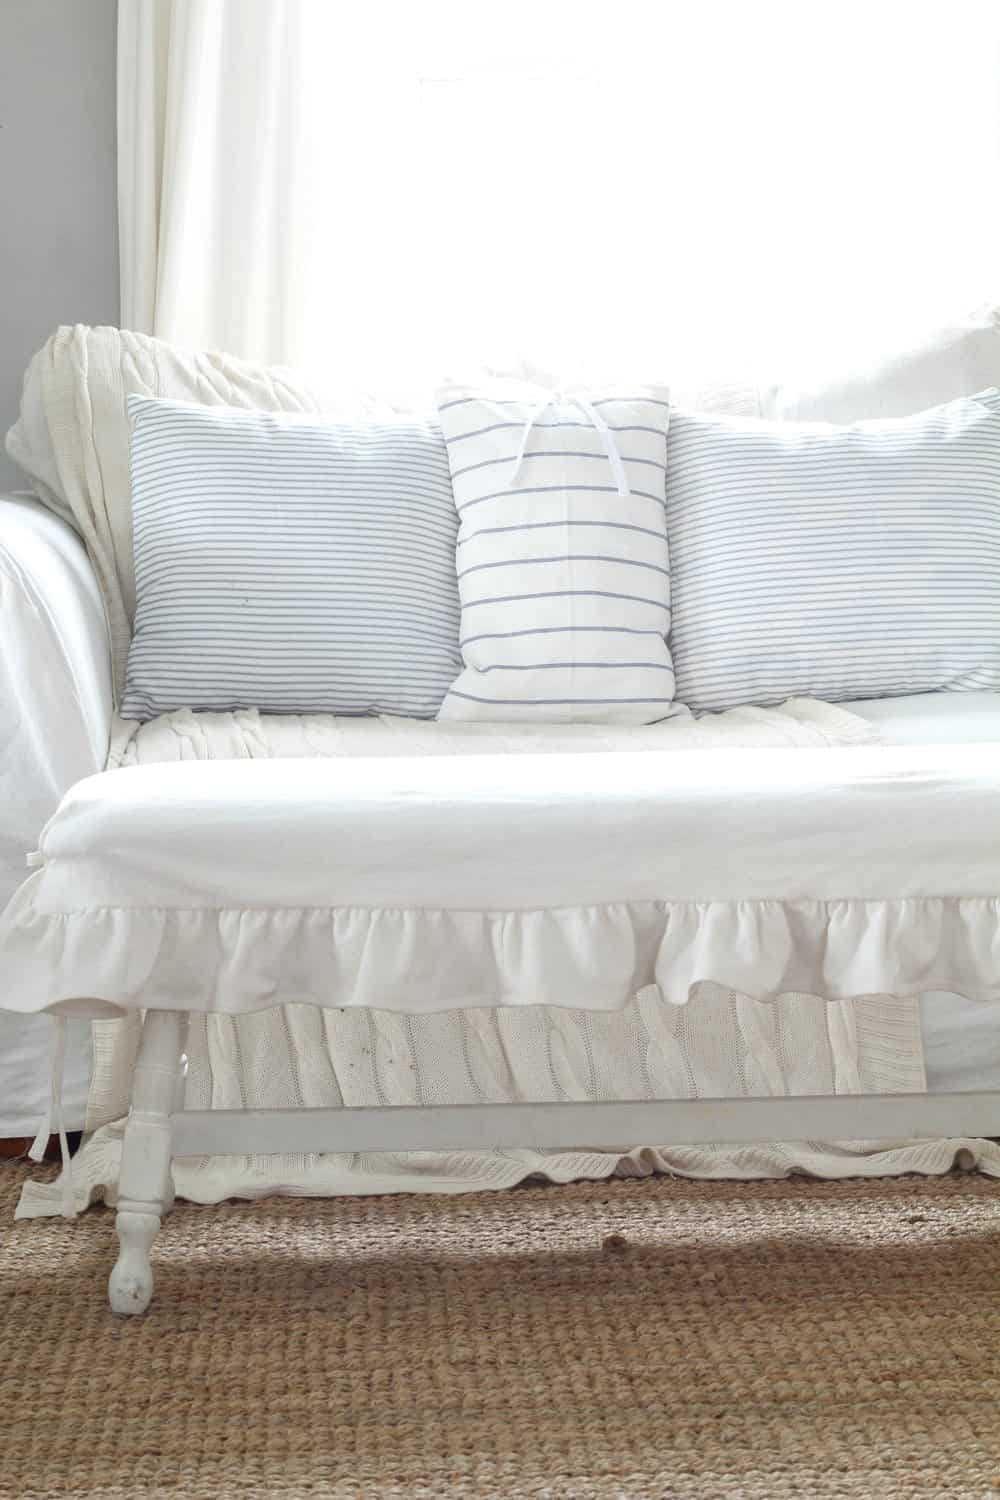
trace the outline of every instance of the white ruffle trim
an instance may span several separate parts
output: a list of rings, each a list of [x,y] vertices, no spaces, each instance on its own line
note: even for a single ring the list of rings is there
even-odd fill
[[[4,917],[1,980],[18,1009],[100,1017],[144,1007],[236,1014],[294,1002],[330,1007],[364,1006],[414,1014],[459,1008],[558,1004],[592,1010],[615,1010],[651,983],[672,1003],[685,1004],[695,985],[707,980],[762,1001],[793,991],[836,1001],[866,994],[911,995],[942,989],[974,999],[1000,998],[1000,901],[986,897],[777,902],[631,903],[526,911],[481,912],[426,909],[110,909],[44,914],[34,909],[29,881]]]

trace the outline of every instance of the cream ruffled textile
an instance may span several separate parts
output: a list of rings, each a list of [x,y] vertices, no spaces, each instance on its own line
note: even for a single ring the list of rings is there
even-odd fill
[[[472,1009],[417,1016],[288,1005],[237,1017],[195,1015],[189,1043],[188,1107],[267,1108],[372,1104],[922,1091],[925,1086],[917,999],[876,995],[834,1004],[796,993],[761,1003],[715,985],[703,984],[686,1005],[672,1005],[647,989],[621,1011],[602,1013],[550,1006],[505,1010]],[[174,1165],[178,1193],[197,1202],[281,1192],[301,1194],[456,1191],[508,1186],[535,1174],[553,1180],[671,1171],[694,1176],[777,1177],[798,1169],[825,1177],[947,1170],[957,1158],[1000,1173],[1000,1150],[974,1141],[682,1147],[594,1141],[578,1150],[189,1158]],[[621,732],[595,726],[550,727],[541,733],[490,726],[449,726],[405,720],[362,721],[315,717],[263,718],[253,712],[213,715],[182,712],[142,725],[118,724],[111,766],[190,760],[280,757],[565,751],[621,748]],[[870,742],[875,732],[844,710],[800,700],[775,710],[740,709],[724,716],[628,731],[630,747],[688,750],[702,746],[826,746]],[[87,1126],[95,1132],[74,1163],[78,1203],[114,1198],[131,1067],[138,1039],[139,1018],[95,1023],[95,1072]],[[19,1212],[21,1217],[60,1212],[58,1186],[28,1185]]]

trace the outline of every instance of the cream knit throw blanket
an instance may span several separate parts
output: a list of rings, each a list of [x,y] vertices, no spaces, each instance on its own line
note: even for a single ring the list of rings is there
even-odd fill
[[[198,1108],[512,1100],[922,1090],[924,1081],[917,1001],[875,996],[831,1007],[815,997],[789,995],[769,1006],[705,984],[684,1008],[639,999],[614,1016],[557,1008],[493,1012],[473,1010],[417,1017],[288,1006],[240,1018],[193,1018],[187,1103]],[[142,335],[79,326],[60,329],[34,359],[27,375],[20,419],[8,436],[8,452],[31,475],[41,498],[76,527],[87,544],[107,602],[116,690],[122,689],[134,602],[126,395],[134,393],[264,409],[386,413],[383,404],[368,399],[330,400],[288,372],[209,353],[189,353]],[[864,1144],[663,1149],[654,1144],[590,1142],[577,1152],[508,1151],[368,1157],[340,1155],[189,1159],[176,1164],[177,1191],[200,1202],[279,1191],[316,1194],[502,1187],[539,1172],[555,1180],[662,1169],[707,1176],[770,1176],[800,1169],[827,1176],[945,1170],[954,1158],[955,1142],[870,1149]],[[263,718],[254,713],[199,715],[181,712],[146,725],[116,724],[109,765],[184,759],[477,752],[614,748],[614,732],[585,725],[539,733],[386,719],[379,724],[321,717]],[[841,710],[802,700],[771,711],[749,710],[630,732],[630,748],[841,745],[873,739],[870,728]],[[95,1025],[95,1071],[88,1118],[92,1135],[75,1165],[79,1200],[113,1199],[138,1025],[136,1019]],[[21,1204],[21,1216],[59,1212],[59,1189],[30,1185]],[[752,389],[720,389],[702,404],[751,411]]]

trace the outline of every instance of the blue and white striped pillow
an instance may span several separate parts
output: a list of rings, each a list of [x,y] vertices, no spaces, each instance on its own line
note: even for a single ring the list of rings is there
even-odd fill
[[[669,569],[664,506],[669,393],[657,388],[624,397],[607,393],[581,398],[536,392],[506,400],[453,386],[439,393],[439,414],[447,446],[459,526],[457,569],[462,608],[461,641],[464,669],[442,703],[440,718],[504,721],[646,723],[667,717],[674,709],[674,677],[666,639],[670,617]]]
[[[667,508],[673,602],[672,648],[679,700],[695,711],[726,709],[739,704],[768,705],[798,694],[834,701],[951,690],[1000,688],[1000,392],[994,389],[905,418],[861,422],[845,427],[726,418],[676,410],[671,414]]]
[[[443,437],[435,421],[350,424],[317,417],[198,405],[130,396],[132,498],[137,606],[121,713],[142,720],[179,707],[221,710],[252,706],[267,712],[387,713],[432,718],[460,666],[454,550],[457,527]]]

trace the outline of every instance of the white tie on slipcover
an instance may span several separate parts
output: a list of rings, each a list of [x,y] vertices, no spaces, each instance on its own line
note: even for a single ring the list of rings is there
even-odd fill
[[[515,489],[527,451],[531,432],[549,406],[561,403],[575,405],[591,423],[601,439],[611,467],[619,498],[627,498],[630,491],[627,477],[615,436],[592,402],[580,393],[553,391],[540,400],[526,422],[512,472],[508,484],[508,489]]]
[[[43,1161],[51,1134],[55,1131],[59,1138],[62,1171],[58,1182],[62,1215],[68,1218],[74,1217],[77,1211],[74,1187],[74,1177],[63,1113],[63,1088],[65,1064],[67,1022],[65,1017],[53,1016],[50,1020],[51,1029],[50,1052],[50,1095],[48,1105],[28,1153],[30,1160],[37,1162]]]

